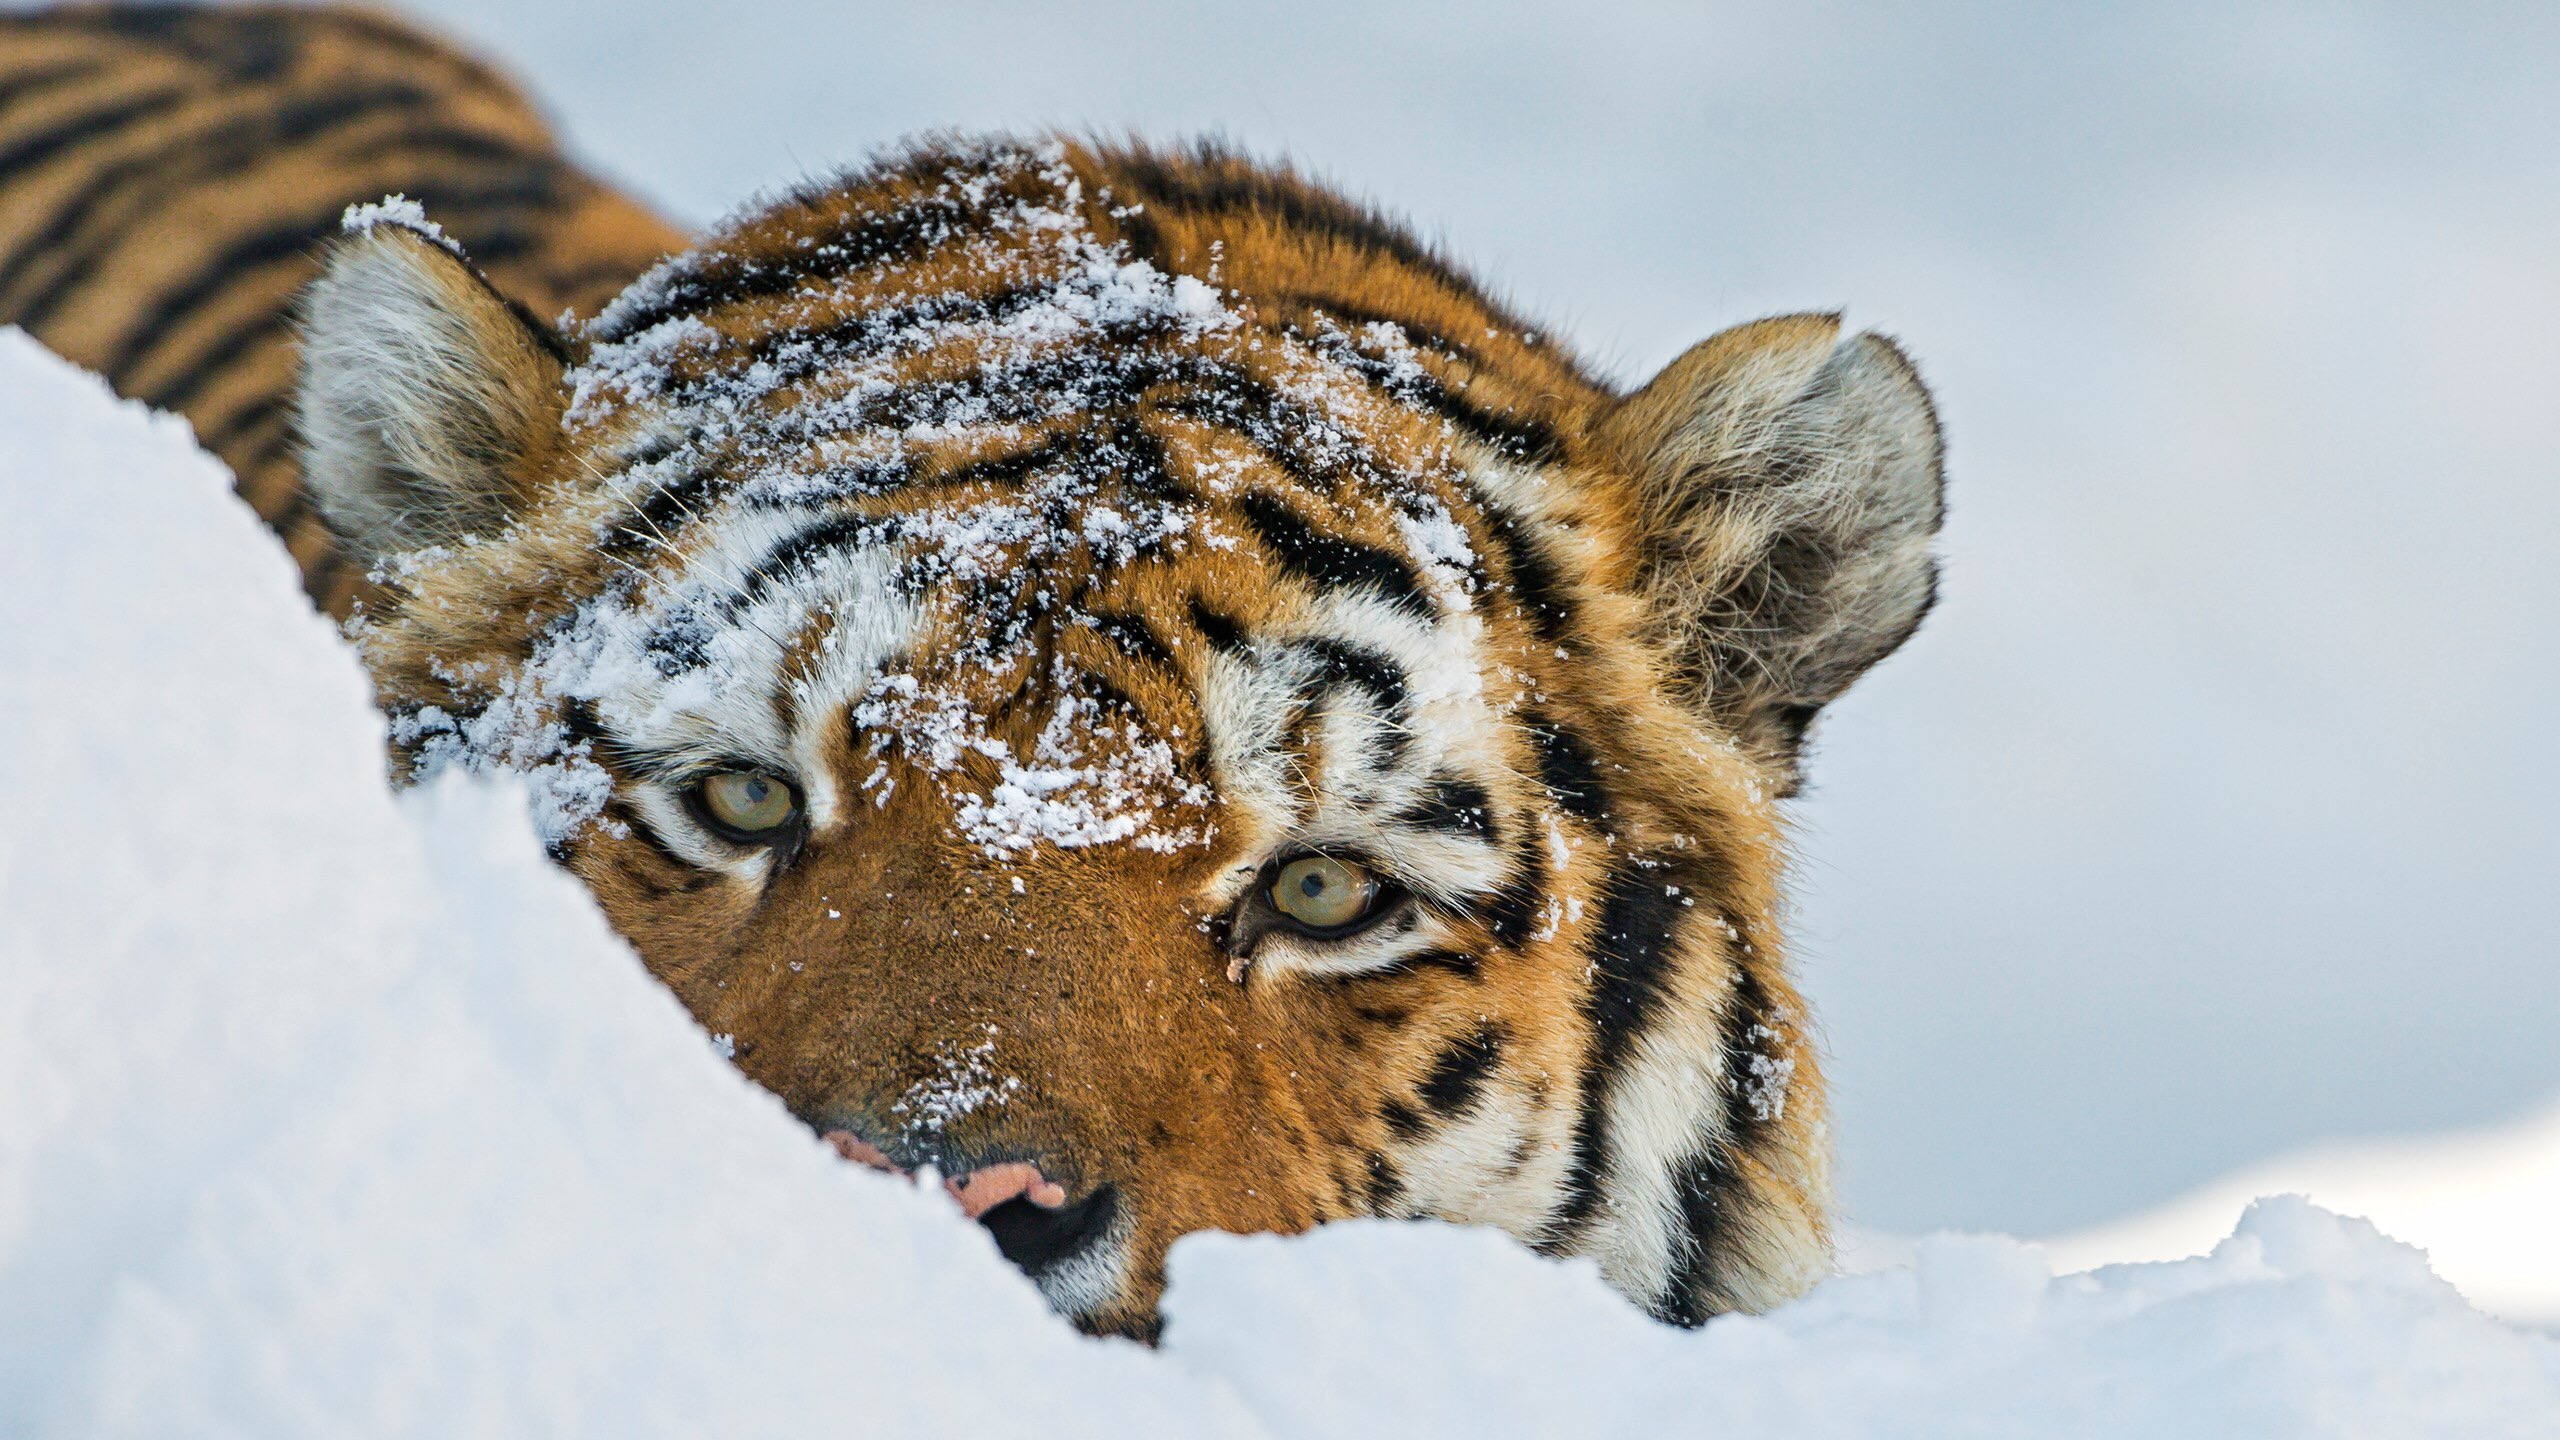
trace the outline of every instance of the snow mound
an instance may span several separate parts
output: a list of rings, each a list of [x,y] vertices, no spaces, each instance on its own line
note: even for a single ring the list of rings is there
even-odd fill
[[[2560,1327],[2560,1132],[2560,1105],[2553,1105],[2508,1124],[2466,1133],[2308,1148],[2252,1166],[2149,1211],[2046,1242],[2058,1265],[2069,1268],[2183,1257],[2207,1247],[2250,1196],[2299,1192],[2326,1206],[2369,1218],[2393,1234],[2424,1245],[2436,1270],[2482,1308],[2509,1320]]]
[[[2296,1200],[2260,1204],[2210,1257],[2054,1279],[2037,1249],[1999,1238],[1925,1241],[1915,1268],[1836,1280],[1786,1311],[1681,1333],[1654,1325],[1605,1289],[1589,1265],[1546,1262],[1492,1233],[1362,1222],[1293,1240],[1200,1236],[1176,1247],[1164,1350],[1076,1337],[941,1199],[842,1162],[734,1071],[539,851],[521,793],[460,777],[396,798],[381,780],[383,728],[352,658],[302,602],[285,558],[176,421],[149,415],[7,330],[0,341],[0,769],[0,1435],[56,1435],[1344,1435],[1775,1433],[1794,1435],[2522,1436],[2560,1431],[2560,1346],[2478,1315],[2410,1249]]]
[[[0,610],[16,618],[0,632],[0,1435],[998,1434],[1039,1413],[1044,1435],[1254,1433],[1232,1398],[1135,1347],[1077,1337],[942,1199],[847,1165],[737,1072],[610,932],[579,884],[544,861],[518,793],[460,779],[394,800],[384,781],[384,730],[354,659],[300,596],[289,563],[180,423],[125,405],[12,330],[0,335]]]

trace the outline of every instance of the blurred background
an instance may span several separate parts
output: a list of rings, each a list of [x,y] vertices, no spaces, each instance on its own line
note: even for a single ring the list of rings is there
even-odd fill
[[[1873,1230],[2078,1231],[2307,1145],[2520,1123],[2560,1095],[2560,563],[2560,6],[2439,4],[1845,6],[1790,0],[1632,5],[1020,3],[706,5],[655,0],[438,0],[409,6],[510,65],[555,109],[573,150],[691,224],[921,128],[1039,128],[1227,135],[1387,204],[1628,383],[1719,327],[1772,311],[1830,307],[1907,340],[1941,398],[1954,480],[1944,603],[1917,640],[1830,715],[1801,812],[1798,961],[1828,1034],[1846,1210]],[[2443,1147],[2375,1152],[2444,1178]]]

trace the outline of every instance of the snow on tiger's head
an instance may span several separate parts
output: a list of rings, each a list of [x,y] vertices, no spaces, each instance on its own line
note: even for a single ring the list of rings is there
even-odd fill
[[[552,847],[740,1065],[854,1160],[940,1174],[1061,1308],[1091,1327],[1147,1331],[1170,1241],[1194,1229],[1295,1230],[1339,1215],[1424,1215],[1497,1224],[1556,1252],[1590,1254],[1631,1297],[1674,1320],[1782,1299],[1825,1265],[1819,1081],[1775,936],[1777,819],[1814,712],[1916,626],[1931,591],[1938,488],[1935,420],[1901,352],[1822,315],[1763,321],[1710,339],[1633,396],[1615,397],[1400,230],[1308,183],[1212,150],[1172,156],[1053,143],[923,147],[747,214],[560,337],[532,324],[398,206],[368,208],[313,293],[301,409],[312,493],[379,578],[359,631],[409,776],[459,767],[527,776]]]

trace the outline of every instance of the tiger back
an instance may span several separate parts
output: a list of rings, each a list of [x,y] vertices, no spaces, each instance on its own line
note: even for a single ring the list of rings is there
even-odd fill
[[[409,27],[360,9],[85,6],[0,16],[0,318],[107,378],[120,392],[189,417],[202,443],[229,464],[243,496],[285,539],[316,598],[342,614],[360,584],[301,495],[290,402],[298,353],[291,332],[295,304],[347,206],[400,193],[427,204],[496,284],[537,317],[596,308],[649,264],[684,245],[683,234],[564,160],[535,109],[496,71]]]

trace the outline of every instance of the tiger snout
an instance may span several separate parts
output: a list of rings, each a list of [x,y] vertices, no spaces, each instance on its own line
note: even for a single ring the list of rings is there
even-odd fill
[[[1060,1310],[1091,1331],[1152,1334],[1166,1251],[1181,1234],[1203,1229],[1296,1231],[1346,1212],[1312,1165],[1322,1092],[1349,1093],[1342,1063],[1310,1046],[1286,996],[1229,979],[1230,958],[1192,900],[1216,865],[1204,856],[1090,851],[999,860],[945,840],[941,800],[925,785],[902,785],[885,806],[864,808],[874,832],[859,845],[817,835],[736,930],[717,936],[637,931],[642,950],[710,1029],[728,1037],[735,1062],[848,1161],[939,1187]]]
[[[1003,1256],[1025,1272],[1055,1302],[1103,1287],[1123,1268],[1126,1236],[1118,1232],[1122,1216],[1118,1186],[1107,1181],[1082,1187],[1081,1194],[1053,1175],[1073,1175],[1072,1169],[1034,1158],[956,1164],[946,1155],[905,1164],[852,1128],[825,1129],[821,1137],[846,1161],[915,1181],[920,1163],[961,1211],[987,1229]]]

